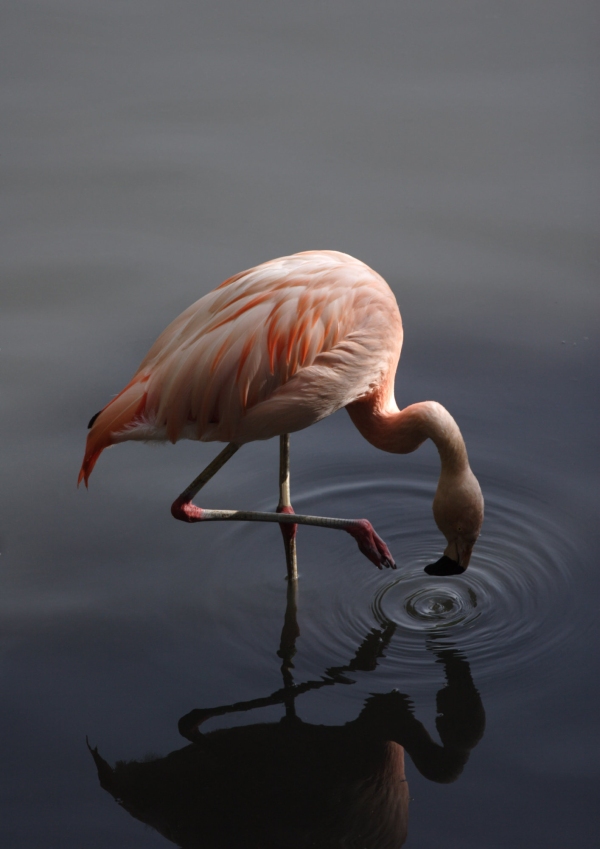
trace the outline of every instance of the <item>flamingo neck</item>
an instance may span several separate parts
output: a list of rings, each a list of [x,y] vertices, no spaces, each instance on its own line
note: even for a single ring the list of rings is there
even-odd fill
[[[464,441],[457,424],[448,411],[437,402],[427,401],[414,404],[399,411],[392,393],[386,398],[381,394],[374,393],[366,399],[354,402],[347,407],[351,419],[364,438],[376,447],[387,452],[404,454],[413,452],[428,438],[432,440],[438,449],[442,466],[442,474],[458,475],[469,469],[468,457]]]

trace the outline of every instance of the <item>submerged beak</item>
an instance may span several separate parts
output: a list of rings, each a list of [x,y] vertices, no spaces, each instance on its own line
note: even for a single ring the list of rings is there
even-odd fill
[[[464,571],[456,561],[444,554],[439,560],[425,567],[424,571],[429,575],[438,576],[445,576],[462,574]]]
[[[467,540],[458,538],[449,543],[446,548],[442,557],[436,562],[425,567],[425,572],[430,575],[441,576],[455,575],[462,574],[466,569],[469,563],[475,540]]]

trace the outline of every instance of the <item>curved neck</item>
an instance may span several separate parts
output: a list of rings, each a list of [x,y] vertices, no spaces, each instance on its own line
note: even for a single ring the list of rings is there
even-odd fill
[[[380,395],[375,394],[366,399],[354,402],[346,407],[353,422],[363,437],[377,448],[392,453],[410,453],[417,449],[427,438],[431,439],[437,447],[442,465],[442,473],[459,474],[469,468],[468,458],[465,444],[457,424],[448,411],[437,402],[427,401],[414,404],[402,410],[398,409],[393,396],[386,400]]]

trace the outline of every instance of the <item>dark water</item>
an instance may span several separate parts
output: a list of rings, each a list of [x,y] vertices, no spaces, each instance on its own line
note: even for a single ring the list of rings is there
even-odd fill
[[[100,777],[133,813],[192,846],[397,846],[408,826],[407,847],[596,847],[600,757],[598,714],[598,256],[596,37],[598,10],[588,2],[454,3],[46,3],[5,4],[2,16],[1,260],[3,478],[0,574],[2,685],[2,847],[145,847],[170,845],[154,828],[144,827],[102,790],[85,739],[98,748]],[[421,569],[443,550],[430,510],[439,464],[432,445],[406,457],[387,456],[366,445],[343,412],[292,438],[292,493],[295,510],[337,516],[368,516],[397,556],[398,572],[375,571],[346,534],[300,528],[298,598],[288,598],[281,536],[274,526],[185,526],[171,520],[169,503],[216,453],[216,445],[120,446],[102,456],[87,492],[74,489],[89,417],[126,383],[159,331],[183,308],[232,273],[269,258],[311,248],[347,250],[378,269],[397,293],[407,335],[396,388],[400,405],[433,398],[447,406],[460,424],[486,498],[487,522],[466,576],[429,579]],[[278,446],[274,442],[245,446],[202,493],[204,506],[272,509],[276,502]],[[390,739],[406,750],[406,783],[389,765]],[[103,764],[147,760],[113,773]]]

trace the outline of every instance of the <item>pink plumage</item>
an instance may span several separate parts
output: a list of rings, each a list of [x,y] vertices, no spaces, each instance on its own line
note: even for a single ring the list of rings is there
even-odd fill
[[[182,438],[240,444],[301,430],[339,409],[386,386],[391,394],[402,342],[402,325],[395,297],[386,282],[368,266],[349,255],[332,251],[311,251],[273,260],[234,276],[192,305],[172,322],[153,345],[128,386],[101,411],[91,426],[79,479],[86,482],[103,448],[127,440],[178,440]]]
[[[92,419],[79,479],[87,481],[103,448],[127,440],[178,440],[182,438],[230,443],[172,503],[171,515],[187,523],[226,520],[279,522],[284,536],[289,580],[297,580],[295,534],[298,523],[345,530],[355,538],[361,551],[379,568],[395,565],[389,550],[368,521],[297,515],[290,502],[289,436],[345,406],[359,432],[375,447],[397,455],[412,452],[430,437],[440,453],[441,472],[433,504],[434,519],[448,542],[442,558],[425,569],[431,575],[455,575],[466,569],[482,524],[484,504],[481,489],[471,469],[460,429],[448,411],[435,401],[423,401],[399,411],[394,396],[394,379],[402,344],[402,325],[395,297],[383,278],[363,263],[345,254],[331,251],[313,251],[273,260],[230,278],[181,314],[160,336],[125,389]],[[243,443],[280,436],[280,498],[276,512],[206,510],[193,504],[192,499]]]

